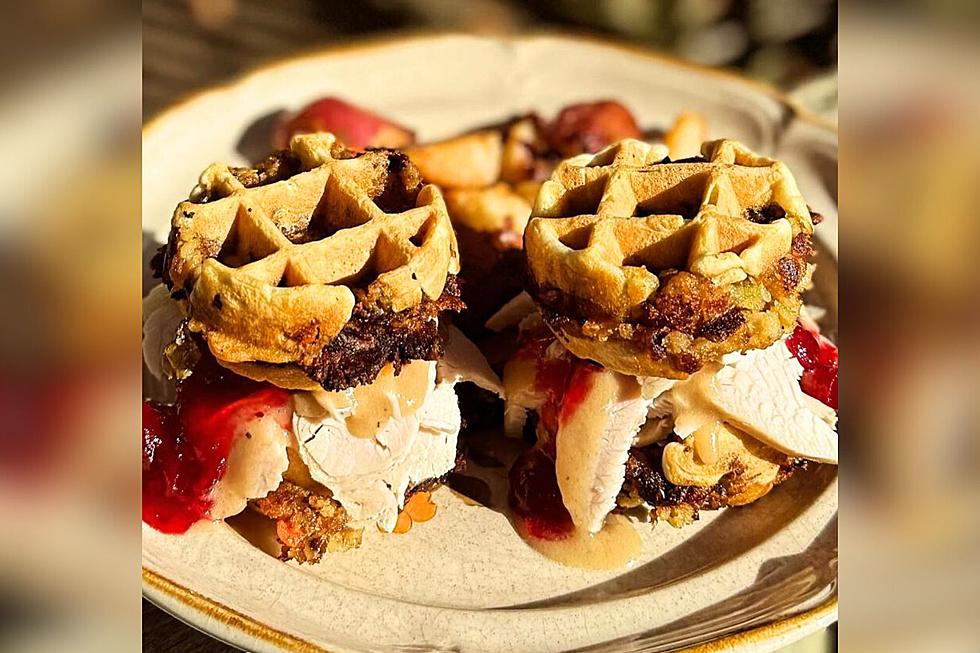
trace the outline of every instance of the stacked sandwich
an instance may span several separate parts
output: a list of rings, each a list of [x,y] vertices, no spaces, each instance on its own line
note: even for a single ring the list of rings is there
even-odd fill
[[[162,282],[144,300],[144,357],[148,372],[170,390],[172,403],[143,405],[143,518],[152,527],[173,534],[250,509],[272,520],[283,558],[307,561],[359,545],[364,527],[402,533],[436,512],[428,493],[462,463],[459,435],[463,422],[499,425],[484,393],[466,392],[480,414],[462,416],[456,385],[467,381],[505,399],[502,430],[533,442],[510,469],[510,500],[523,534],[546,541],[599,533],[618,512],[687,525],[703,510],[752,503],[810,463],[836,463],[837,349],[807,321],[801,294],[811,286],[813,215],[786,166],[727,140],[703,143],[700,155],[685,158],[705,131],[701,119],[683,113],[658,146],[624,137],[640,133],[628,111],[614,101],[569,106],[549,124],[532,115],[437,143],[416,146],[412,131],[329,97],[303,110],[281,129],[289,144],[252,167],[212,164],[174,213],[167,243],[155,263]],[[514,328],[517,335],[486,339],[504,370],[501,384],[477,347],[449,322],[462,315],[471,333]],[[299,133],[327,126],[343,131],[358,147],[350,150],[329,132]],[[466,275],[467,295],[462,298],[457,273]]]
[[[294,136],[289,146],[251,169],[213,164],[174,214],[169,239],[159,263],[163,284],[148,296],[144,314],[144,355],[151,372],[179,379],[174,406],[144,404],[144,520],[162,530],[182,531],[199,519],[221,519],[244,509],[246,504],[275,519],[284,557],[315,561],[324,551],[357,545],[362,527],[373,524],[388,532],[404,524],[409,497],[432,486],[456,466],[461,418],[453,387],[464,377],[498,391],[497,381],[474,347],[444,321],[447,314],[462,309],[455,277],[459,267],[456,241],[440,190],[425,184],[405,154],[385,149],[359,153],[345,149],[330,133]],[[424,504],[415,516],[432,516]]]
[[[681,525],[697,518],[698,511],[754,502],[810,461],[837,463],[836,410],[801,390],[800,378],[821,360],[800,355],[791,338],[807,337],[833,354],[833,395],[836,402],[836,349],[811,332],[800,334],[801,292],[810,287],[813,217],[785,164],[757,155],[735,141],[706,142],[699,156],[672,162],[665,147],[625,139],[593,155],[576,156],[561,163],[539,192],[525,235],[529,293],[535,309],[520,322],[520,347],[504,369],[507,429],[511,432],[532,431],[537,445],[517,462],[511,474],[511,501],[531,535],[558,539],[574,529],[597,533],[611,512],[631,510]],[[554,478],[560,506],[550,505],[540,479]],[[829,402],[830,392],[813,392]]]

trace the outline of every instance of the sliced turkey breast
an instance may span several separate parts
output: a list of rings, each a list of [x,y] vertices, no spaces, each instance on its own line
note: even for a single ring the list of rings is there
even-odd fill
[[[438,362],[414,361],[404,366],[397,376],[386,367],[373,384],[341,392],[299,393],[293,397],[296,413],[294,424],[300,455],[314,480],[326,486],[348,513],[352,526],[359,527],[375,523],[384,531],[393,531],[408,491],[424,481],[444,476],[455,467],[461,418],[454,387],[456,382],[468,381],[500,394],[502,385],[475,346],[456,329],[451,327],[444,357]]]
[[[535,310],[535,305],[533,300],[527,292],[522,292],[502,306],[499,310],[486,320],[485,325],[487,329],[495,332],[499,332],[517,325],[529,315],[533,314]]]
[[[490,367],[486,359],[475,344],[471,341],[455,326],[449,326],[445,352],[444,356],[439,360],[437,365],[438,381],[455,384],[461,382],[471,382],[483,389],[503,397],[504,393],[503,385],[500,380]]]
[[[441,476],[453,468],[456,456],[456,438],[460,425],[460,415],[451,383],[435,384],[435,362],[415,361],[405,367],[391,385],[380,376],[373,386],[358,388],[361,400],[349,392],[352,401],[346,405],[339,401],[329,403],[318,397],[325,410],[319,414],[298,402],[294,424],[300,455],[314,480],[326,486],[349,514],[352,526],[359,527],[374,523],[387,532],[393,529],[408,490],[424,480]],[[421,397],[418,405],[406,405],[402,399],[409,394]],[[407,391],[402,388],[408,381],[399,383],[403,376],[422,386]]]
[[[594,534],[601,529],[606,516],[615,506],[615,501],[625,479],[625,466],[629,450],[638,431],[645,421],[651,401],[643,396],[640,385],[635,378],[600,368],[590,364],[578,365],[570,382],[562,405],[556,442],[556,473],[563,501],[576,526]]]
[[[264,497],[278,487],[289,464],[287,450],[293,440],[292,432],[282,426],[289,424],[289,407],[268,409],[263,416],[249,421],[242,425],[228,456],[225,473],[212,490],[212,506],[209,511],[209,518],[219,520],[237,514],[246,508],[248,500]]]
[[[835,464],[838,460],[838,435],[829,422],[831,410],[820,409],[801,389],[799,381],[803,368],[790,352],[784,342],[780,341],[763,350],[754,350],[737,357],[728,364],[707,366],[683,382],[676,384],[667,395],[675,421],[674,430],[682,439],[715,420],[728,422],[769,446],[790,456]]]

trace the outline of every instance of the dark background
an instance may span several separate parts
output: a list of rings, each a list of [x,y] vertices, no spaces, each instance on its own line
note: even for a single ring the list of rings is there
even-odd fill
[[[496,34],[548,29],[573,29],[643,45],[705,64],[736,68],[753,77],[788,89],[816,76],[837,70],[837,2],[832,0],[556,0],[394,0],[328,1],[296,0],[145,0],[143,4],[144,82],[144,117],[149,117],[177,99],[266,62],[302,50],[324,47],[398,31],[451,30]]]

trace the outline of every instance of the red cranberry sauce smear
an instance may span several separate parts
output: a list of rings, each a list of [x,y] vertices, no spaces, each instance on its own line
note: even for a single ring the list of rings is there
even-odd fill
[[[801,379],[801,387],[804,392],[836,410],[838,409],[838,348],[829,340],[816,331],[809,329],[799,322],[793,333],[786,341],[787,347],[804,369]]]
[[[522,345],[517,355],[532,358],[536,361],[534,384],[546,398],[538,411],[540,423],[544,428],[539,431],[539,438],[535,447],[525,452],[516,460],[509,473],[509,502],[524,536],[548,540],[557,540],[569,537],[574,529],[574,524],[563,502],[555,471],[555,441],[560,423],[569,418],[585,399],[592,385],[594,374],[602,370],[597,364],[575,358],[567,352],[558,357],[549,356],[544,353],[555,340],[550,331],[543,329],[522,334]]]
[[[574,367],[574,371],[567,385],[561,404],[559,416],[559,425],[568,420],[583,402],[592,386],[595,374],[602,371],[602,367],[589,361],[577,360]]]
[[[525,536],[548,540],[557,540],[567,538],[574,529],[574,524],[562,500],[560,489],[557,482],[554,460],[541,449],[536,446],[520,455],[514,463],[509,473],[509,503],[518,522],[518,527]]]
[[[244,423],[286,406],[289,401],[289,392],[266,383],[254,382],[222,369],[212,361],[203,359],[192,375],[177,385],[177,403],[172,407],[143,402],[143,459],[142,504],[143,522],[164,533],[183,533],[195,522],[208,518],[212,502],[211,495],[215,486],[225,473],[227,457]],[[287,420],[281,427],[291,428]]]
[[[538,409],[540,423],[551,438],[549,444],[553,451],[553,440],[558,428],[558,418],[562,401],[570,378],[574,368],[574,358],[566,351],[562,350],[562,355],[555,357],[545,353],[556,339],[551,331],[543,327],[521,333],[521,347],[515,355],[535,360],[535,389],[546,397],[545,401]]]

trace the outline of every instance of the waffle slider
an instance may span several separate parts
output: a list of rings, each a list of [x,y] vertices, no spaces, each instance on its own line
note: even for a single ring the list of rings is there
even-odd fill
[[[785,337],[800,331],[801,291],[810,285],[812,216],[785,164],[756,155],[735,141],[706,142],[697,158],[671,162],[664,147],[626,140],[597,153],[564,160],[540,190],[525,236],[531,304],[521,323],[520,348],[504,367],[507,430],[533,436],[536,445],[511,470],[511,502],[528,529],[546,539],[560,539],[576,529],[598,533],[610,512],[639,512],[680,526],[697,518],[700,510],[751,504],[807,464],[837,462],[836,389],[832,408],[802,391],[800,377],[832,358],[832,369],[815,371],[836,383],[836,347],[815,334],[805,333],[826,350],[826,356],[808,356]],[[541,479],[552,473],[559,506],[541,507]]]
[[[277,423],[282,432],[267,450],[278,462],[261,483],[239,483],[237,487],[258,488],[239,500],[275,520],[284,556],[313,562],[325,551],[356,544],[365,525],[392,532],[412,494],[431,489],[458,464],[457,438],[462,420],[453,386],[467,379],[499,393],[499,383],[473,345],[447,323],[447,315],[462,308],[454,275],[459,269],[456,239],[439,189],[422,183],[418,171],[404,155],[390,150],[348,151],[329,133],[293,136],[288,147],[254,167],[209,166],[187,200],[176,206],[161,273],[170,300],[161,302],[157,291],[151,315],[144,315],[147,325],[177,325],[169,335],[144,333],[144,342],[166,343],[162,351],[147,351],[148,360],[168,359],[170,363],[149,366],[156,370],[173,370],[177,345],[196,342],[202,360],[217,363],[206,387],[242,387],[247,397],[271,387],[289,418]],[[263,457],[249,437],[249,424],[267,411],[260,407],[234,426],[230,447],[249,446],[252,461]],[[213,486],[250,471],[232,467],[232,458]],[[236,406],[243,398],[233,391],[221,400]],[[182,388],[178,382],[178,418],[181,400],[194,401]],[[176,376],[202,377],[201,365]],[[183,432],[208,437],[189,424]],[[211,511],[203,515],[215,520],[228,515]],[[160,318],[167,310],[179,319]]]

